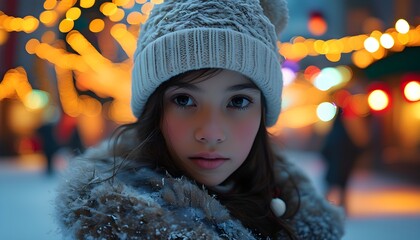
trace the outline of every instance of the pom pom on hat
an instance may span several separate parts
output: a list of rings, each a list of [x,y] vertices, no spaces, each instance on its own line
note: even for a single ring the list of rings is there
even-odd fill
[[[284,29],[287,24],[288,20],[288,10],[287,6],[286,1],[282,0],[260,0],[260,3],[264,11],[264,14],[270,19],[271,23],[275,26],[276,32],[278,35]]]
[[[253,81],[261,91],[266,103],[266,126],[271,126],[275,124],[280,113],[282,85],[281,60],[277,47],[278,33],[284,26],[287,20],[287,10],[284,0],[264,1],[254,0],[166,0],[161,4],[155,5],[149,18],[142,27],[134,57],[134,63],[132,75],[132,88],[131,107],[135,116],[140,117],[143,112],[147,100],[160,84],[179,74],[192,70],[207,68],[219,68],[239,72]],[[263,5],[266,10],[264,14]]]

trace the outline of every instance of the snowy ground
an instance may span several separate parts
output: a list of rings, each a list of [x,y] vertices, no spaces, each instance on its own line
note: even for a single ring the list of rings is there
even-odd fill
[[[44,175],[42,169],[34,168],[27,169],[8,161],[2,161],[0,158],[0,239],[9,240],[31,240],[36,239],[45,240],[62,238],[58,231],[53,216],[53,203],[59,175],[58,173],[53,176],[48,176]],[[344,240],[365,240],[379,239],[383,240],[420,239],[420,214],[416,213],[411,216],[405,214],[399,215],[395,214],[386,216],[371,215],[355,216],[349,218],[346,225],[346,233]],[[315,159],[310,156],[300,162],[304,164],[305,168],[311,170],[313,180],[318,187],[321,188],[321,180],[319,177],[322,172],[323,167],[320,162],[309,160],[310,159]],[[377,177],[373,175],[367,180],[375,182],[375,187],[382,183],[389,184],[389,180]],[[305,155],[299,154],[294,156],[300,159]],[[406,186],[399,185],[402,189]]]
[[[41,172],[24,172],[13,169],[0,169],[0,239],[9,240],[33,240],[37,239],[42,240],[57,239],[61,239],[61,235],[57,231],[56,225],[53,219],[53,202],[57,181],[57,177],[47,177]]]

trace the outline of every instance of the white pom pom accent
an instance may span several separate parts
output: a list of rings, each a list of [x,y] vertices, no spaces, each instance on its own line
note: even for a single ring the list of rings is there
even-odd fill
[[[283,215],[286,211],[286,205],[284,201],[278,198],[273,198],[271,202],[271,208],[276,217],[279,217]]]

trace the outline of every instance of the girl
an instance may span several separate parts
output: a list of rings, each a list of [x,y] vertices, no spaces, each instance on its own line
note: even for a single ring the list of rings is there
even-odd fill
[[[277,44],[277,35],[288,17],[284,1],[274,1],[234,0],[167,0],[163,4],[157,5],[141,30],[133,67],[132,110],[138,118],[137,122],[123,126],[111,141],[89,151],[71,162],[57,198],[58,217],[64,236],[77,239],[338,239],[343,235],[341,212],[320,197],[300,170],[276,154],[272,149],[266,128],[276,122],[279,113],[282,82]]]

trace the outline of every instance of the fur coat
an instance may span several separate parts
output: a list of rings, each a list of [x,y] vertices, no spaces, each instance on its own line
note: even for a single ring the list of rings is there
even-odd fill
[[[204,189],[186,178],[176,178],[144,168],[128,173],[118,174],[115,178],[111,178],[114,159],[104,148],[89,149],[85,154],[74,159],[70,163],[64,174],[62,182],[59,186],[56,201],[56,214],[62,234],[67,239],[181,239],[257,239],[251,232],[242,225],[240,221],[231,217],[227,209]],[[310,182],[298,168],[290,163],[286,164],[288,174],[293,175],[300,193],[300,206],[299,210],[290,222],[300,239],[340,239],[343,234],[343,212],[330,204],[317,194]],[[277,180],[280,184],[287,176],[283,172],[277,174]],[[282,237],[279,233],[280,239],[288,239]]]

